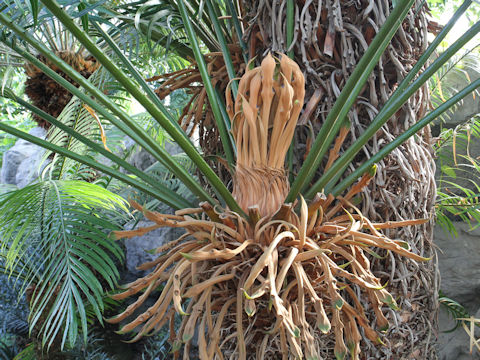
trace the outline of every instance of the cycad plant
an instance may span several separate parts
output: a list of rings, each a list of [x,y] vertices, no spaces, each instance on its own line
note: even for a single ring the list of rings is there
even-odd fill
[[[177,313],[185,316],[175,337],[174,353],[185,343],[184,357],[188,357],[190,340],[198,332],[200,358],[205,359],[233,355],[243,359],[250,353],[260,360],[271,354],[291,354],[296,358],[319,358],[318,345],[315,341],[319,331],[327,334],[332,326],[336,336],[335,356],[344,359],[348,351],[356,359],[360,353],[360,326],[371,341],[381,343],[380,337],[370,325],[363,308],[352,286],[356,285],[364,291],[375,311],[378,330],[387,330],[388,322],[381,309],[383,304],[396,308],[395,300],[371,271],[367,257],[370,247],[384,248],[419,261],[428,260],[410,252],[405,242],[391,240],[381,235],[377,229],[418,224],[426,220],[384,224],[371,224],[350,201],[367,184],[374,174],[369,173],[342,198],[324,197],[319,193],[309,207],[300,197],[299,212],[295,212],[295,204],[284,204],[290,186],[284,167],[285,157],[303,104],[304,78],[297,64],[284,55],[277,61],[269,54],[260,67],[247,71],[240,81],[235,105],[227,94],[227,106],[233,125],[233,136],[237,151],[233,194],[248,219],[233,211],[215,209],[205,202],[199,208],[180,210],[174,215],[164,215],[143,209],[145,216],[158,225],[148,228],[116,233],[120,237],[136,236],[162,226],[182,227],[187,231],[184,236],[156,250],[161,254],[154,262],[142,265],[142,269],[154,269],[150,274],[128,285],[124,292],[113,297],[118,300],[144,291],[141,296],[122,313],[108,322],[120,323],[142,305],[149,294],[161,284],[165,283],[157,302],[122,328],[123,333],[143,325],[132,341],[159,330]],[[139,210],[143,210],[138,204],[132,203]]]
[[[47,47],[84,77],[88,78],[98,69],[99,65],[93,57],[86,53],[84,48],[80,45],[70,33],[63,28],[62,24],[54,18],[48,17],[42,15],[38,19],[38,9],[35,5],[21,1],[16,4],[24,11],[17,11],[13,12],[13,20],[24,25],[28,28],[32,30],[32,35],[40,42],[44,43]],[[28,62],[24,65],[27,78],[25,85],[25,93],[28,97],[33,105],[53,116],[57,118],[73,96],[71,93],[43,73],[39,68]],[[78,85],[45,57],[41,54],[37,54],[37,59],[78,87]],[[41,127],[49,128],[50,124],[34,113],[33,118]],[[84,26],[88,19],[84,15],[81,19]],[[25,10],[30,4],[31,12]],[[80,3],[79,10],[83,9],[82,5]]]
[[[0,129],[30,141],[108,175],[177,209],[174,215],[158,214],[133,201],[132,205],[155,224],[147,228],[115,233],[117,237],[136,236],[162,226],[185,228],[184,235],[156,250],[160,257],[140,267],[153,270],[149,275],[126,286],[125,291],[113,297],[120,299],[143,292],[126,311],[109,321],[119,322],[128,317],[157,289],[162,289],[154,305],[124,326],[121,331],[132,331],[141,325],[133,341],[169,325],[175,358],[183,350],[184,358],[188,358],[191,339],[197,333],[200,359],[229,358],[321,358],[323,333],[332,333],[335,339],[334,353],[337,358],[359,358],[363,347],[389,342],[381,334],[388,326],[384,305],[397,309],[395,298],[389,291],[387,281],[372,272],[372,258],[381,263],[387,256],[375,250],[382,249],[419,261],[427,261],[421,249],[411,250],[407,242],[382,236],[381,229],[420,224],[426,219],[405,219],[399,222],[372,222],[359,211],[359,193],[375,175],[375,164],[461,99],[480,86],[480,80],[476,80],[423,117],[342,178],[360,150],[401,107],[458,49],[480,31],[480,23],[476,23],[446,52],[426,68],[427,60],[457,19],[472,2],[467,0],[423,54],[353,145],[341,154],[340,150],[347,133],[347,115],[378,61],[413,4],[413,0],[397,1],[345,84],[290,187],[284,161],[300,114],[311,111],[303,107],[305,75],[287,55],[276,53],[252,60],[237,85],[234,72],[229,71],[230,85],[224,97],[212,86],[197,37],[207,40],[192,15],[203,17],[203,2],[178,2],[173,5],[180,16],[202,78],[224,153],[226,167],[233,170],[233,187],[222,182],[112,38],[105,26],[98,25],[100,11],[91,15],[91,38],[55,0],[42,0],[45,6],[118,83],[120,87],[134,97],[183,150],[209,185],[208,191],[106,94],[5,15],[0,13],[0,22],[4,27],[1,41],[71,92],[103,121],[111,124],[129,136],[164,166],[197,197],[193,202],[177,194],[148,174],[137,169],[106,149],[100,141],[93,140],[5,90],[2,94],[16,100],[80,143],[111,160],[113,167],[58,144],[39,139],[0,122]],[[227,67],[231,61],[224,33],[230,29],[218,21],[226,13],[238,40],[243,38],[237,17],[238,7],[228,0],[224,3],[205,1],[207,8],[212,11],[213,30]],[[79,90],[25,50],[28,43],[81,86]],[[50,325],[73,329],[70,317],[56,317]],[[288,1],[287,15],[289,25],[295,22],[295,2]],[[90,290],[80,286],[77,299],[88,298]],[[315,175],[329,149],[321,177]],[[182,316],[181,326],[175,327],[175,316]],[[101,50],[96,43],[108,44],[108,51]],[[290,28],[287,38],[294,39]],[[117,165],[131,174],[120,172]],[[64,338],[73,335],[64,331]]]

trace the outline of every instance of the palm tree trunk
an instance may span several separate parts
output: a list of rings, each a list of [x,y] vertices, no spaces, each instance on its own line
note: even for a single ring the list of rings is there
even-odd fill
[[[252,2],[243,1],[241,11],[246,27],[244,35],[250,46],[249,59],[257,55],[260,60],[271,50],[285,53],[289,50],[294,50],[294,57],[306,76],[306,91],[305,102],[314,109],[308,118],[302,117],[304,124],[296,129],[294,172],[298,169],[312,139],[319,129],[348,77],[391,10],[392,1],[308,0],[294,2],[294,34],[292,47],[286,48],[287,0],[260,0]],[[366,358],[389,359],[436,359],[435,339],[436,329],[438,280],[436,260],[419,264],[389,252],[383,259],[371,258],[378,275],[384,282],[388,282],[388,290],[397,298],[401,309],[397,314],[390,310],[388,317],[392,325],[388,331],[386,346],[379,347],[362,340],[362,352]],[[419,218],[433,218],[435,193],[434,168],[429,127],[379,162],[376,178],[363,192],[362,213],[373,221],[392,221]],[[349,114],[351,129],[343,148],[348,147],[362,132],[427,46],[428,23],[425,14],[426,9],[419,0],[411,10],[369,79],[368,83]],[[425,115],[429,103],[428,90],[424,87],[397,112],[357,157],[346,174]],[[425,257],[434,256],[432,237],[433,219],[423,225],[386,231],[387,236],[407,241],[415,252]],[[332,335],[317,339],[323,358],[332,360],[334,340]],[[317,173],[322,174],[322,166]]]

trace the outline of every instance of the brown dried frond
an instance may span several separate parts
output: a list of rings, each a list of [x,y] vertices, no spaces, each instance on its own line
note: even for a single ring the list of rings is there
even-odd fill
[[[247,69],[240,81],[236,98],[234,104],[229,91],[227,91],[226,100],[227,112],[232,123],[232,131],[237,150],[237,160],[233,194],[240,206],[246,211],[250,207],[258,204],[261,216],[271,215],[276,212],[284,201],[289,190],[289,186],[284,169],[285,157],[293,137],[298,118],[304,102],[305,88],[305,79],[297,64],[285,55],[280,55],[280,59],[275,60],[270,53],[262,62],[260,67],[252,69]]]
[[[378,229],[409,225],[410,223],[371,224],[346,198],[339,198],[334,201],[321,201],[326,198],[318,195],[309,207],[302,198],[298,215],[290,207],[279,216],[259,218],[256,222],[249,221],[230,211],[216,212],[208,205],[171,215],[163,215],[143,209],[144,215],[158,226],[171,226],[184,228],[186,232],[181,238],[159,249],[159,258],[140,267],[153,270],[151,273],[125,286],[124,291],[113,297],[119,299],[141,294],[124,312],[107,321],[119,323],[132,316],[154,290],[163,285],[162,291],[155,303],[121,328],[122,333],[140,329],[131,341],[139,340],[143,336],[152,334],[167,326],[173,310],[182,316],[180,328],[171,328],[175,358],[179,357],[183,347],[183,359],[189,359],[190,341],[197,333],[200,359],[215,359],[230,358],[239,359],[318,358],[319,350],[318,336],[333,331],[336,339],[335,352],[338,359],[346,358],[348,352],[352,359],[360,359],[360,343],[364,341],[382,344],[382,332],[386,331],[389,321],[383,307],[397,308],[395,300],[385,287],[385,280],[373,274],[367,255],[373,253],[373,248],[383,249],[419,261],[429,260],[410,251],[404,242],[390,239],[381,234]],[[366,314],[367,307],[374,309],[376,326]],[[116,232],[116,237],[131,236],[131,232]],[[365,186],[369,183],[363,179],[358,182]]]
[[[38,68],[29,63],[25,65],[27,77],[25,85],[25,92],[34,105],[54,117],[57,117],[72,98],[72,94],[52,79],[46,75]],[[69,51],[60,51],[55,54],[67,63],[84,77],[88,78],[97,70],[100,65],[92,56],[85,57],[80,53]],[[76,83],[55,65],[42,55],[36,55],[38,59],[71,83],[78,87]],[[41,126],[48,129],[51,125],[38,116],[33,113],[33,119]]]

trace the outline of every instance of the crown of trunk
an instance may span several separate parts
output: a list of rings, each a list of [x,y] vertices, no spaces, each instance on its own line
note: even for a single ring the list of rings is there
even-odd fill
[[[237,158],[236,171],[233,179],[234,183],[233,195],[241,207],[246,212],[250,206],[258,206],[261,216],[273,215],[283,203],[289,191],[289,185],[284,166],[285,157],[291,142],[300,112],[303,106],[305,91],[305,82],[304,77],[297,64],[286,56],[281,54],[279,60],[268,54],[259,67],[252,69],[247,69],[240,81],[237,96],[234,104],[229,90],[226,95],[227,105],[227,111],[232,122],[232,131],[237,150]]]

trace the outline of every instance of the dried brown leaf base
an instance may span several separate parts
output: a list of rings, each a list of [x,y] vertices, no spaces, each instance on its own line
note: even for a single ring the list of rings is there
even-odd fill
[[[140,266],[142,270],[153,269],[151,273],[125,286],[125,291],[112,297],[122,299],[141,293],[137,300],[122,313],[108,321],[116,324],[132,315],[155,289],[164,286],[156,303],[119,330],[124,333],[139,328],[138,332],[131,342],[153,333],[170,324],[175,358],[179,357],[183,347],[183,358],[188,360],[190,341],[197,333],[200,359],[248,358],[257,359],[321,359],[315,338],[319,331],[326,333],[333,331],[336,339],[335,352],[337,359],[359,359],[362,337],[381,345],[380,332],[388,329],[388,322],[383,312],[385,306],[397,309],[394,298],[371,270],[367,254],[374,254],[373,248],[385,249],[418,261],[429,260],[410,252],[405,242],[392,240],[382,235],[378,229],[421,224],[424,220],[371,224],[349,200],[356,193],[370,180],[366,175],[344,198],[335,199],[318,195],[309,206],[301,198],[299,214],[294,211],[294,206],[285,204],[273,217],[256,217],[259,211],[252,207],[249,221],[230,211],[217,212],[207,204],[197,209],[185,209],[173,215],[165,215],[143,209],[137,203],[131,203],[157,225],[148,228],[116,233],[117,237],[130,237],[140,235],[155,228],[166,226],[184,228],[186,232],[180,238],[157,249],[158,259]],[[173,323],[175,312],[182,315],[182,323],[176,330]],[[375,324],[371,323],[365,314],[367,308],[374,309]]]

